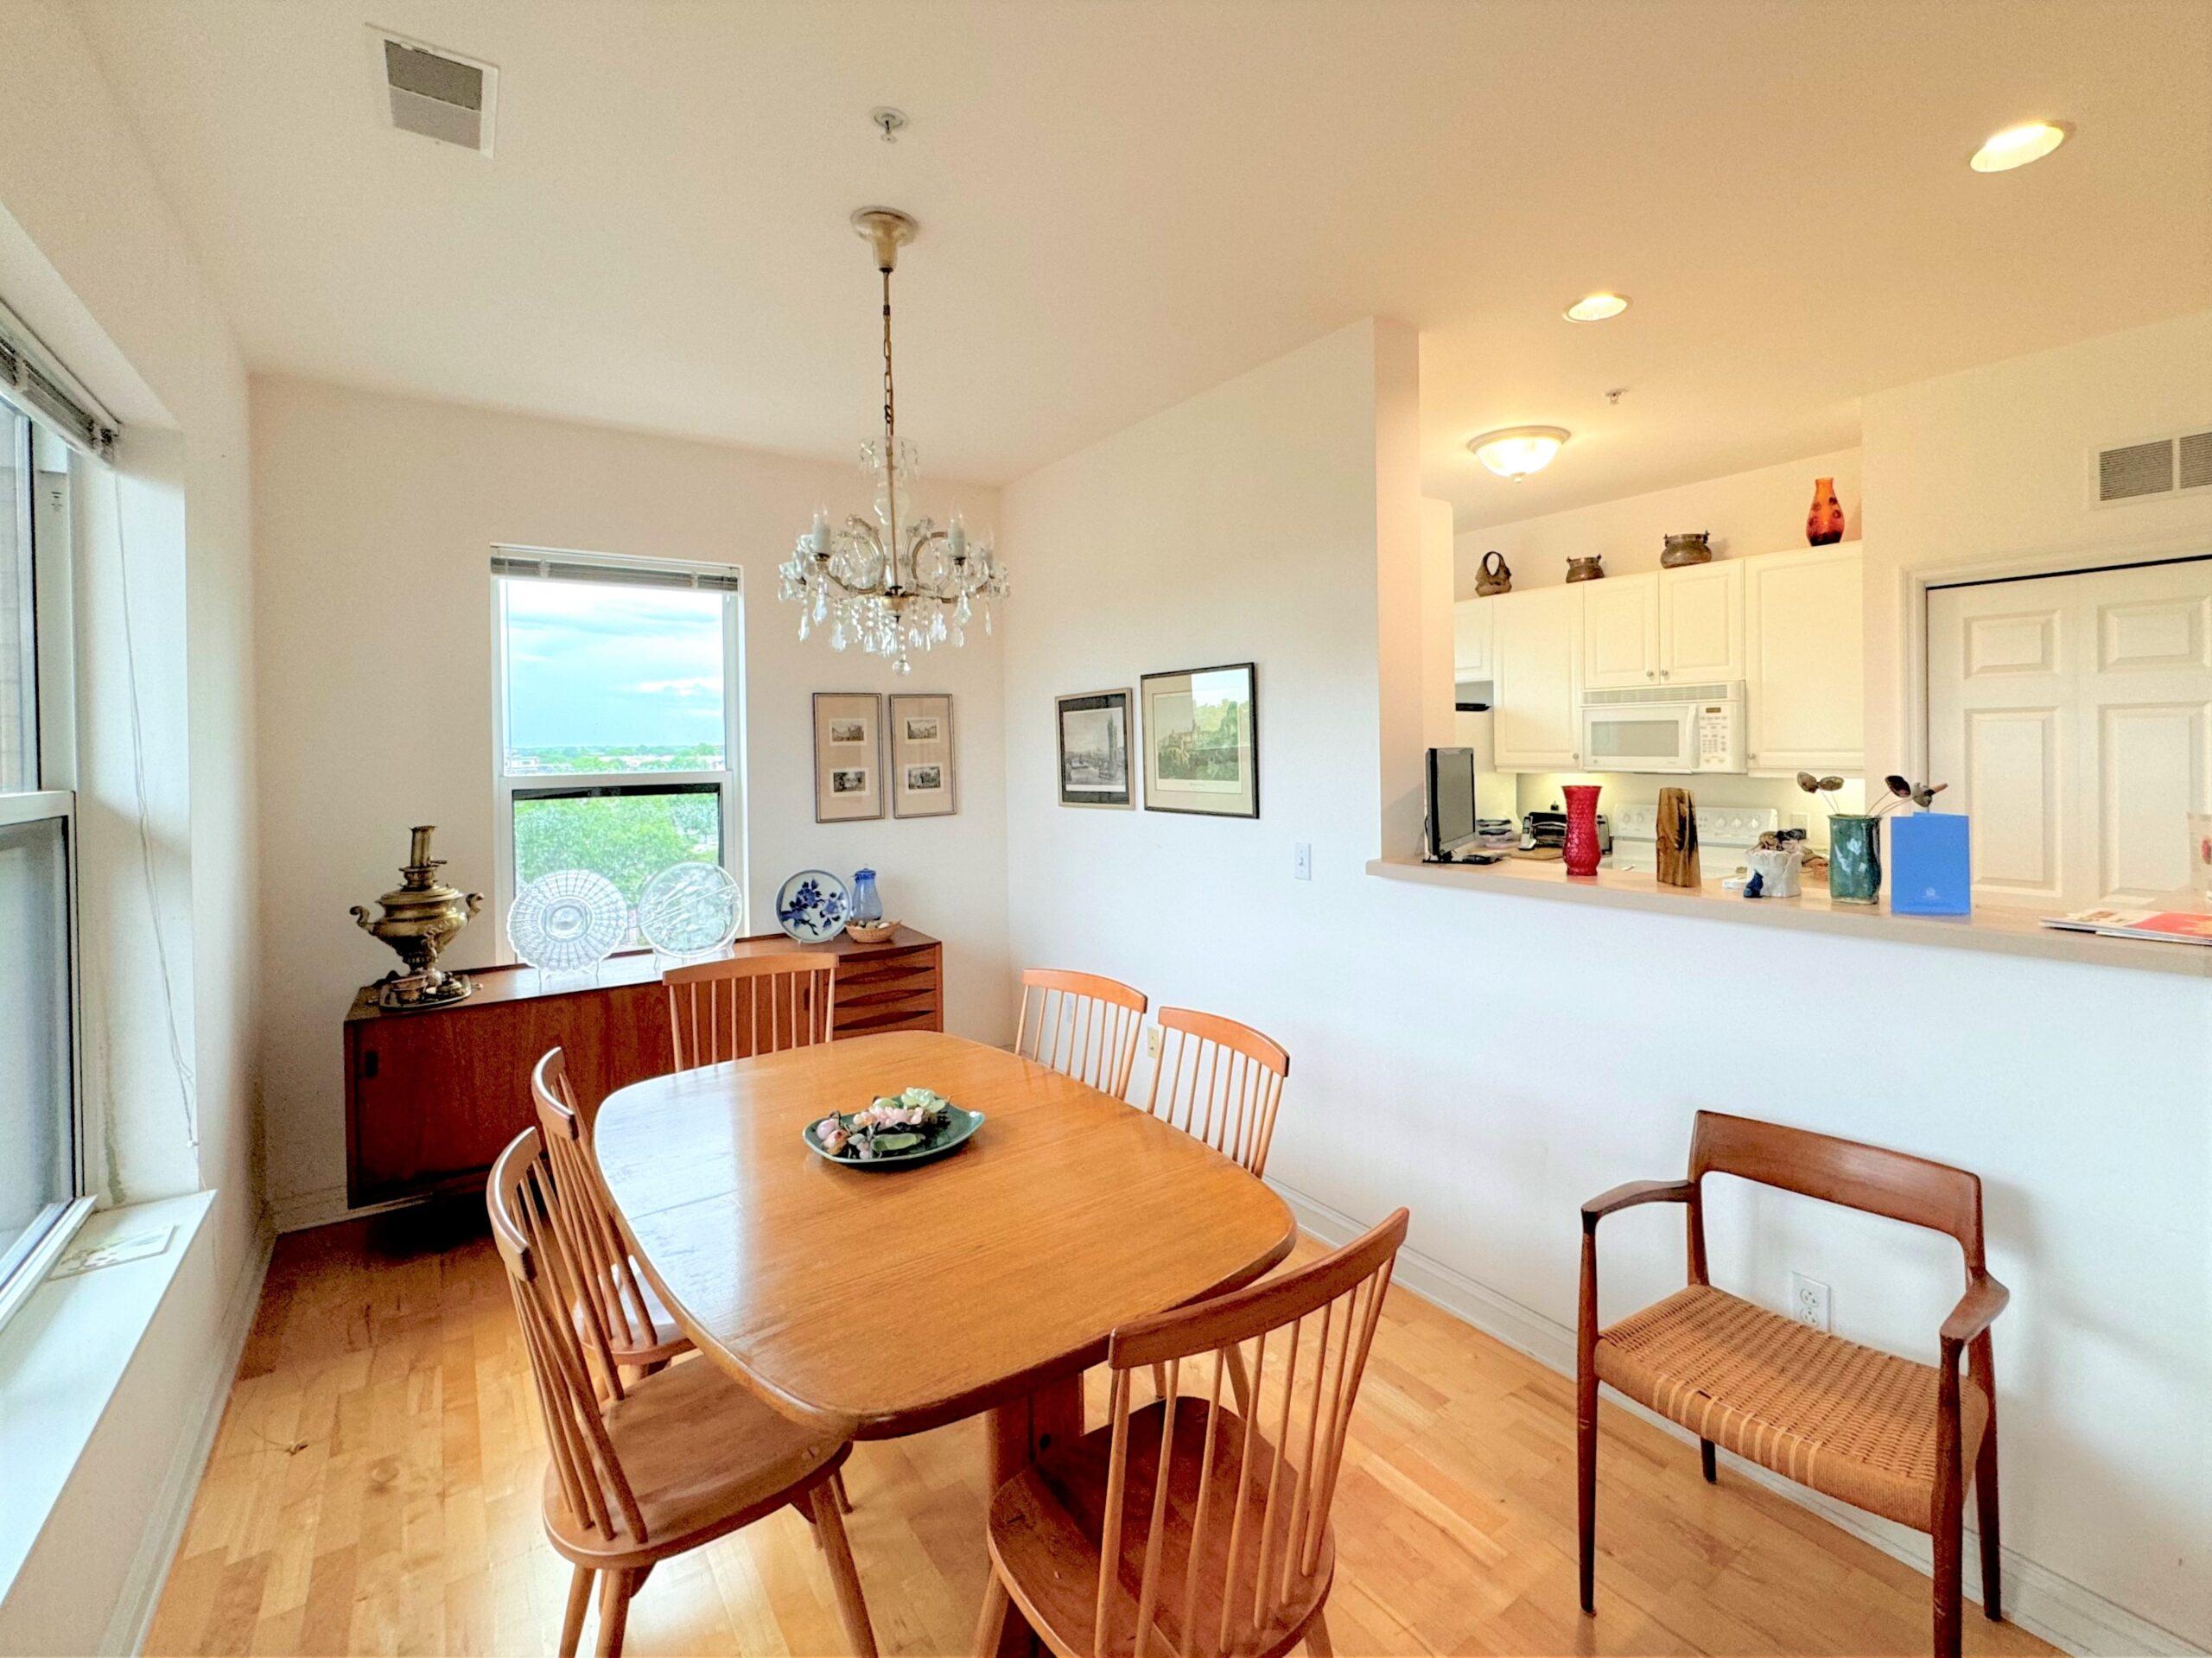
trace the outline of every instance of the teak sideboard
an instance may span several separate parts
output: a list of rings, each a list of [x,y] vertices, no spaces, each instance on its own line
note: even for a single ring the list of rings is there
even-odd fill
[[[654,954],[640,950],[609,957],[594,981],[543,982],[537,970],[519,965],[470,969],[476,990],[467,1001],[429,1011],[391,1012],[378,1007],[373,986],[357,992],[344,1026],[348,1202],[356,1208],[481,1178],[498,1152],[534,1120],[528,1081],[531,1066],[556,1044],[566,1050],[569,1077],[581,1100],[594,1103],[615,1088],[674,1070],[667,1003]],[[836,954],[833,1036],[943,1028],[942,945],[936,938],[903,927],[888,943],[863,946],[845,937],[819,946],[798,946],[779,934],[741,940],[729,948],[734,956],[803,948]]]

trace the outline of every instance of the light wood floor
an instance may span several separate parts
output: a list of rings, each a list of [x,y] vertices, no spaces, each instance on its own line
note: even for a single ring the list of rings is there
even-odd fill
[[[540,1532],[540,1427],[509,1296],[488,1241],[469,1234],[467,1205],[293,1235],[279,1241],[257,1322],[146,1649],[152,1654],[552,1653],[569,1576]],[[1718,1490],[1702,1483],[1694,1449],[1608,1406],[1601,1458],[1599,1616],[1586,1621],[1575,1606],[1572,1395],[1568,1382],[1400,1290],[1393,1293],[1372,1354],[1337,1505],[1339,1566],[1329,1616],[1339,1653],[1919,1654],[1929,1649],[1927,1579],[1725,1468]],[[849,1463],[850,1537],[885,1653],[966,1652],[985,1579],[982,1432],[972,1421],[903,1441],[861,1445]],[[834,1654],[841,1646],[828,1577],[800,1517],[788,1511],[658,1570],[632,1610],[627,1650],[636,1654]],[[1968,1652],[2047,1653],[2050,1648],[1968,1610]]]

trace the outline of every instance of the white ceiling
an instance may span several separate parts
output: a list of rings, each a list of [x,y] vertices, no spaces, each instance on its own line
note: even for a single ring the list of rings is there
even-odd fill
[[[86,0],[86,24],[257,368],[823,456],[849,456],[876,410],[875,276],[845,216],[878,200],[912,211],[925,227],[898,276],[901,419],[931,473],[1001,483],[1365,314],[1401,316],[1423,330],[1425,482],[1474,525],[1849,446],[1863,392],[2212,305],[2212,4],[2204,0]],[[488,159],[385,128],[365,25],[371,20],[499,67],[497,155]],[[1548,473],[1517,486],[1489,478],[1461,445],[1488,427],[1564,423],[1577,435]],[[2074,141],[2024,171],[1985,177],[1964,163],[1988,132],[2030,117],[2075,123]],[[1570,326],[1560,308],[1598,287],[1634,296],[1621,321]],[[905,107],[912,127],[887,146],[866,121],[877,103]]]

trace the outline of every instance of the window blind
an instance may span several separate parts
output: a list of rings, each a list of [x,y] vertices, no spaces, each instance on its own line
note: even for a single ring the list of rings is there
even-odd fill
[[[741,571],[730,567],[690,566],[584,559],[573,555],[502,549],[491,557],[492,573],[496,576],[611,583],[636,588],[655,588],[732,592],[741,592]]]
[[[0,306],[0,397],[78,448],[93,455],[105,455],[117,435],[111,422],[70,388],[70,378],[59,365],[43,358],[29,333],[3,306]]]

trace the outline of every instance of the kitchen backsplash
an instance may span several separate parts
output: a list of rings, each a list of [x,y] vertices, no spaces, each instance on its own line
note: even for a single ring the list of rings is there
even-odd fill
[[[1801,791],[1792,779],[1720,774],[1681,776],[1603,773],[1524,773],[1517,776],[1517,812],[1551,809],[1563,801],[1562,785],[1594,782],[1604,789],[1598,805],[1601,814],[1628,804],[1656,804],[1661,789],[1670,786],[1686,787],[1698,805],[1772,808],[1784,829],[1802,822],[1811,845],[1826,846],[1827,808]],[[1833,797],[1840,811],[1861,811],[1866,799],[1863,781],[1853,778]]]

